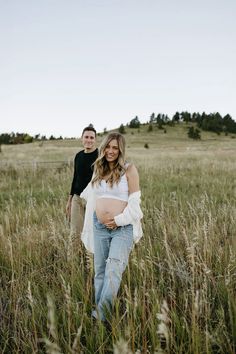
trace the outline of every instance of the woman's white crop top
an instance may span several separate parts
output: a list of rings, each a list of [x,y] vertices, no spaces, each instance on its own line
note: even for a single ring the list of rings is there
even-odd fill
[[[108,198],[120,200],[128,202],[128,183],[127,178],[125,173],[124,175],[122,175],[119,182],[118,183],[114,183],[112,187],[104,179],[98,184],[94,184],[93,188],[95,193],[96,198]]]

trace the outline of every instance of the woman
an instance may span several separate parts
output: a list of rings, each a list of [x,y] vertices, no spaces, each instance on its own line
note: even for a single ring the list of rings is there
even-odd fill
[[[105,311],[111,309],[112,303],[116,296],[120,286],[122,275],[128,263],[128,258],[134,242],[138,241],[142,235],[141,223],[140,221],[143,215],[140,206],[139,176],[136,167],[132,164],[125,163],[125,139],[120,133],[110,133],[104,139],[99,149],[99,155],[94,164],[94,172],[91,183],[81,196],[87,199],[86,213],[84,227],[82,234],[82,239],[85,245],[89,250],[94,252],[94,264],[95,276],[94,280],[95,292],[95,300],[97,308],[92,314],[93,317],[105,320]],[[93,233],[91,229],[91,212],[93,215]]]

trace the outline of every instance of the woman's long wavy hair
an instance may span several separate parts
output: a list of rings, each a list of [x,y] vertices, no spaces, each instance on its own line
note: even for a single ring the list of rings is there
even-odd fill
[[[97,158],[94,164],[94,174],[92,180],[92,186],[96,183],[100,183],[104,177],[109,175],[107,181],[112,187],[114,183],[118,183],[121,177],[125,172],[125,140],[123,136],[119,133],[109,133],[104,139],[101,144],[99,148],[99,153]],[[114,139],[118,142],[119,154],[117,159],[111,171],[109,165],[105,157],[105,150],[108,144]]]

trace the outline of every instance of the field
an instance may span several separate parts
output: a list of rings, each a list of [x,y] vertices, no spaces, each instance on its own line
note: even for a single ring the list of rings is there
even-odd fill
[[[128,160],[134,162],[139,170],[142,195],[143,223],[144,236],[132,251],[128,267],[123,276],[122,284],[111,321],[111,330],[92,322],[90,314],[94,304],[92,258],[84,253],[79,240],[71,241],[69,237],[69,226],[65,216],[65,207],[70,187],[73,168],[72,162],[75,154],[81,147],[79,140],[40,142],[15,146],[3,146],[0,155],[0,333],[0,353],[85,353],[114,353],[118,354],[139,353],[181,353],[186,354],[221,353],[234,354],[236,350],[236,167],[236,137],[204,133],[200,142],[187,139],[185,126],[168,128],[166,135],[161,129],[148,133],[145,125],[139,131],[130,129],[126,135]],[[144,148],[144,144],[148,144],[149,148]]]

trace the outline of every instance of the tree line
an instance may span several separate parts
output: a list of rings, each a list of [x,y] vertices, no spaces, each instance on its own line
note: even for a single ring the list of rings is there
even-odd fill
[[[161,129],[165,130],[165,126],[172,126],[181,122],[190,123],[195,123],[196,128],[190,127],[188,133],[189,137],[197,139],[200,137],[198,128],[202,130],[215,132],[215,133],[219,134],[223,132],[227,135],[229,133],[236,133],[236,123],[233,119],[229,114],[222,116],[219,112],[207,114],[205,112],[201,113],[196,112],[190,113],[186,111],[180,112],[177,111],[171,118],[167,114],[159,113],[158,114],[152,113],[148,122],[148,131],[152,131],[154,125]],[[37,134],[34,136],[32,136],[27,133],[15,133],[13,132],[9,134],[7,133],[0,134],[0,144],[17,144],[30,143],[34,141],[59,140],[63,139],[61,135],[58,139],[52,135],[48,138],[44,135]],[[139,117],[135,116],[130,122],[126,124],[126,127],[133,128],[139,128],[141,124]],[[119,132],[125,134],[125,125],[121,124],[119,128]],[[107,133],[106,128],[104,128],[104,134]]]
[[[157,113],[159,114],[152,113],[148,122],[146,122],[150,125],[157,125],[160,130],[166,125],[173,125],[176,123],[184,122],[187,123],[196,123],[197,127],[203,130],[218,133],[224,132],[225,133],[236,133],[236,123],[233,119],[229,114],[222,116],[219,112],[207,114],[205,112],[201,113],[196,112],[192,113],[186,111],[182,112],[177,112],[170,118],[167,114]],[[126,125],[131,128],[139,128],[141,124],[140,120],[137,116]]]
[[[55,140],[59,140],[63,139],[61,135],[59,138],[57,138],[52,135],[48,138],[44,135],[37,134],[33,136],[32,136],[27,133],[16,133],[12,132],[10,133],[6,133],[0,134],[0,144],[19,144],[30,143],[34,141],[38,141]]]

